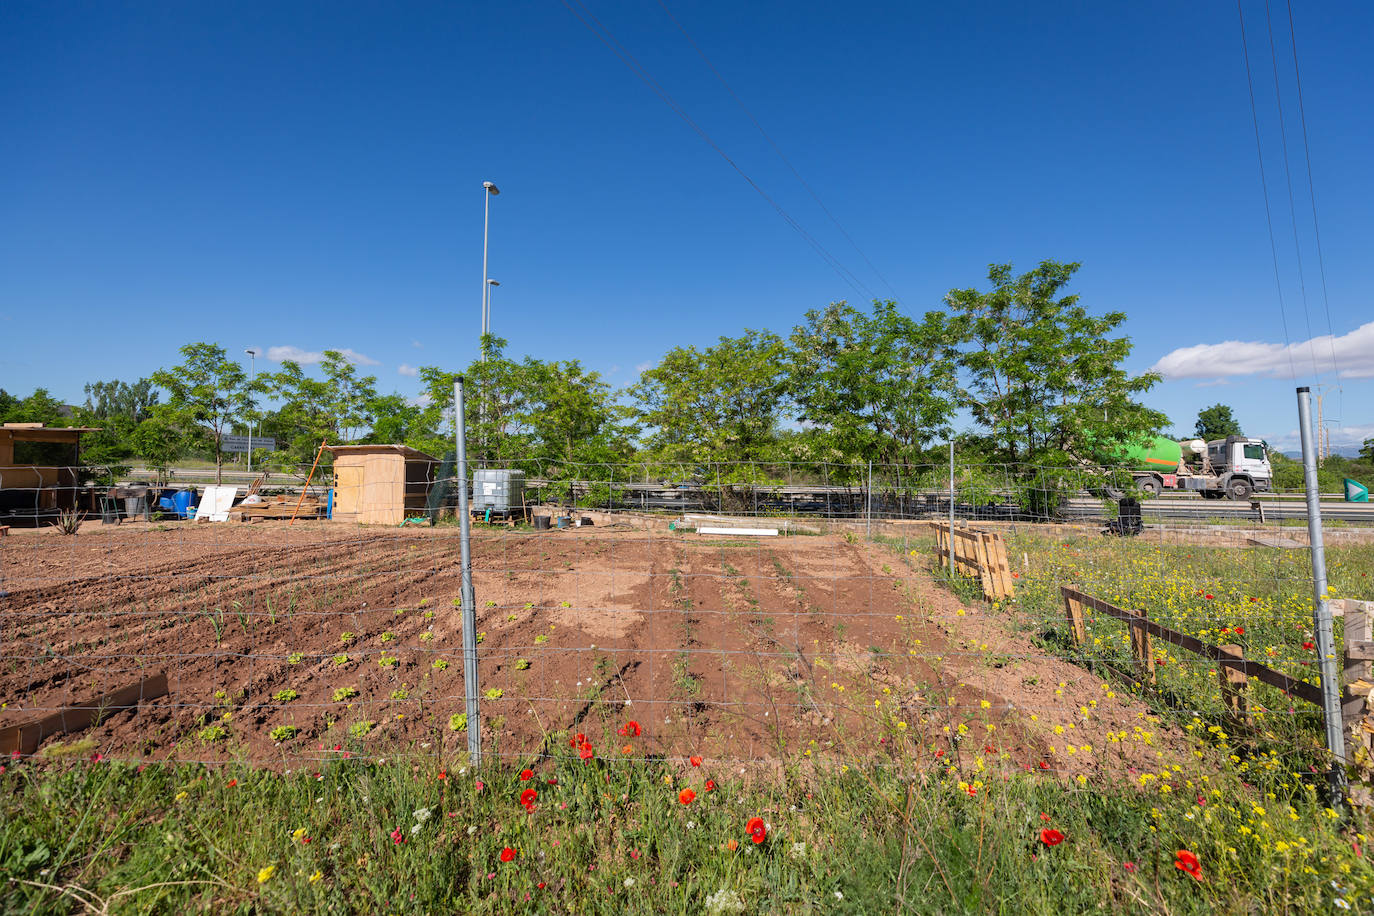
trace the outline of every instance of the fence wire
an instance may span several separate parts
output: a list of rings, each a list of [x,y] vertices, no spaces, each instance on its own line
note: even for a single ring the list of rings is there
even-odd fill
[[[68,468],[49,485],[6,488],[0,559],[0,738],[18,755],[92,754],[131,760],[248,761],[294,768],[337,757],[466,756],[467,729],[481,726],[486,755],[508,762],[558,755],[651,759],[707,756],[719,762],[772,766],[878,762],[905,770],[950,763],[973,775],[1002,766],[1074,777],[1168,781],[1184,762],[1212,752],[1236,769],[1314,773],[1326,767],[1320,707],[1252,676],[1242,688],[1225,664],[1164,638],[1133,642],[1130,623],[1087,609],[1082,640],[1074,639],[1065,586],[1306,684],[1318,683],[1305,514],[1300,500],[1270,496],[1241,500],[1170,494],[1122,504],[1112,480],[1082,480],[1059,469],[961,464],[950,467],[755,464],[558,466],[512,461],[525,486],[492,513],[478,506],[472,533],[481,723],[465,721],[458,528],[452,517],[452,465],[410,455],[399,470],[366,463],[355,474],[336,465],[300,500],[304,474],[271,474],[259,483],[262,505],[306,503],[306,518],[210,522],[179,517],[175,492],[77,485],[92,469]],[[1333,594],[1355,613],[1374,597],[1374,518],[1359,506],[1333,505],[1326,533]],[[946,573],[934,535],[952,522],[1000,535],[1013,594],[986,601],[976,579]]]

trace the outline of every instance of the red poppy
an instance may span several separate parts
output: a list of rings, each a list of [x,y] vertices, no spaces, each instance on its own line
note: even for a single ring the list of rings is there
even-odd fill
[[[1043,844],[1050,847],[1056,846],[1063,842],[1065,836],[1059,831],[1052,828],[1045,828],[1040,831],[1040,839]]]
[[[504,847],[501,852],[499,857],[501,862],[506,863],[510,862],[515,858],[516,852],[515,850],[509,847]]]
[[[752,841],[756,844],[761,844],[766,841],[767,829],[766,825],[762,819],[758,817],[752,817],[746,824],[746,830],[751,836]]]
[[[1039,816],[1042,821],[1047,822],[1051,820],[1050,816],[1046,813],[1041,813]]]
[[[438,774],[437,778],[440,780],[446,780],[447,774],[446,770],[441,770]]]
[[[627,736],[638,737],[643,733],[640,724],[634,720],[630,720],[618,730],[618,734],[622,736]]]
[[[594,751],[593,746],[589,743],[583,743],[579,750],[579,756],[584,761],[590,761],[594,756]]]
[[[578,733],[570,739],[569,743],[571,747],[578,747],[586,743],[586,736],[582,733]]]
[[[1040,769],[1045,770],[1051,769],[1047,761],[1041,760],[1039,764]]]
[[[534,788],[527,788],[520,794],[520,803],[528,809],[532,809],[533,804],[536,799],[538,794]]]
[[[713,792],[716,788],[716,784],[714,780],[708,779],[705,783],[704,789],[708,792]]]
[[[1237,635],[1244,635],[1245,629],[1243,626],[1238,626],[1234,628]]]
[[[395,845],[402,845],[405,841],[404,834],[400,827],[398,827],[392,831],[390,835]]]
[[[1131,861],[1125,861],[1123,864],[1123,869],[1129,873],[1134,873],[1137,867],[1135,863]]]
[[[679,800],[682,805],[690,805],[696,796],[695,792],[689,788],[681,791],[678,796]]]
[[[1177,850],[1176,857],[1175,867],[1184,872],[1198,881],[1202,880],[1200,862],[1196,855],[1187,850]]]
[[[1302,648],[1309,651],[1315,649],[1314,643],[1310,641],[1306,641],[1302,643]]]
[[[984,753],[995,753],[995,747],[990,744],[985,744],[984,749]]]
[[[689,757],[689,763],[694,767],[701,767],[703,760],[702,756],[694,755]]]
[[[1213,600],[1214,596],[1211,594],[1206,594],[1205,596],[1206,600]]]
[[[944,749],[939,749],[935,751],[934,756],[937,758],[943,757],[945,753]]]
[[[236,778],[230,780],[227,784],[228,787],[233,787],[237,786],[238,782]]]
[[[532,779],[534,775],[532,769],[524,769],[520,774],[520,781],[528,781]]]

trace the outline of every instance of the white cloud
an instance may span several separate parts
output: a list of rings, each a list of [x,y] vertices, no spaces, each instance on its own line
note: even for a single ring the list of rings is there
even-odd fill
[[[298,347],[288,346],[272,346],[267,349],[267,358],[273,361],[280,362],[291,360],[303,365],[315,364],[323,361],[325,357],[323,351],[306,351]],[[360,366],[371,366],[380,365],[380,362],[349,348],[328,348],[335,349],[344,356],[347,361]]]
[[[1318,373],[1337,372],[1340,378],[1374,378],[1374,322],[1369,322],[1344,335],[1324,335],[1289,345],[1252,341],[1226,341],[1214,344],[1202,344],[1176,349],[1165,355],[1151,368],[1169,379],[1190,378],[1216,379],[1239,376],[1262,375],[1274,378],[1289,377],[1295,367],[1299,376],[1311,373],[1314,362]]]
[[[408,404],[422,408],[430,406],[433,402],[432,395],[425,393],[413,398],[409,399]]]
[[[651,361],[642,363],[635,365],[635,373],[640,374],[653,367],[657,364]]]
[[[418,368],[402,363],[398,368],[398,373],[403,376],[412,377],[418,376]]]
[[[418,340],[412,340],[412,346],[415,348],[423,348],[423,343]]]

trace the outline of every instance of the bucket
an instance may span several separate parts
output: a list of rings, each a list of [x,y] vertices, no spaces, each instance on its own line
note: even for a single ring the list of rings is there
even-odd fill
[[[146,498],[143,496],[131,496],[124,498],[124,513],[126,518],[133,519],[145,515]]]
[[[188,518],[190,514],[190,508],[196,501],[196,491],[189,489],[185,489],[176,492],[173,497],[173,502],[174,508],[178,516],[182,518]]]
[[[571,520],[570,516],[559,516],[557,519],[557,527],[560,529],[565,529],[569,527]]]
[[[546,530],[550,529],[550,525],[551,517],[546,515],[533,516],[533,526],[535,530]]]

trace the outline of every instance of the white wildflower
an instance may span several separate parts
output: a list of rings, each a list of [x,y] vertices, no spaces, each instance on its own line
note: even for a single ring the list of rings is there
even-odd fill
[[[736,892],[723,887],[707,897],[704,901],[705,913],[709,916],[726,916],[726,914],[739,914],[744,912],[745,904]]]

